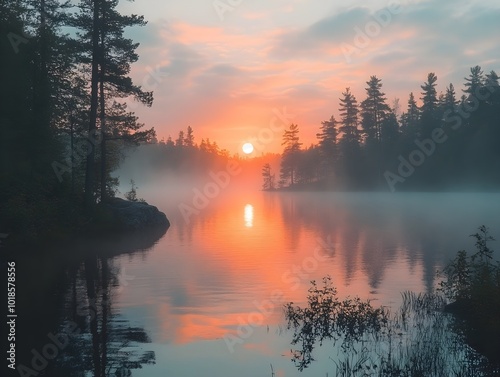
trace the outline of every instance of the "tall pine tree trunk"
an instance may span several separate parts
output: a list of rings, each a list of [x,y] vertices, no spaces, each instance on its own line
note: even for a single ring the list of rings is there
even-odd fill
[[[75,175],[74,169],[75,164],[74,149],[74,118],[72,113],[70,113],[70,142],[71,170],[71,196],[72,200],[74,197]]]
[[[104,109],[105,105],[104,96],[103,83],[101,80],[100,86],[101,106],[102,106],[100,118],[101,126],[101,167],[100,198],[101,202],[105,201],[107,196],[106,187],[107,178],[106,145],[106,136],[105,113]]]
[[[105,107],[105,95],[104,91],[105,71],[105,43],[104,16],[103,18],[103,24],[100,31],[101,37],[101,59],[99,80],[100,92],[100,114],[101,136],[101,171],[100,194],[101,202],[105,201],[107,195],[106,190],[107,173],[106,152],[106,130]]]
[[[41,0],[39,6],[40,22],[38,34],[38,41],[35,62],[33,82],[33,93],[32,130],[29,138],[34,141],[29,150],[31,162],[31,175],[33,176],[36,171],[43,171],[43,167],[50,162],[51,154],[47,153],[50,148],[51,137],[50,130],[50,107],[51,109],[48,72],[49,48],[49,35],[45,0]]]
[[[99,21],[100,0],[93,0],[93,20],[92,43],[92,63],[91,86],[91,97],[90,116],[88,132],[89,143],[88,143],[90,150],[87,155],[86,164],[85,189],[85,205],[88,211],[94,203],[93,191],[94,189],[94,180],[95,168],[94,164],[95,156],[95,144],[89,140],[96,137],[96,124],[97,118],[98,96],[99,70],[99,60],[100,56],[99,45],[99,33],[100,19]]]

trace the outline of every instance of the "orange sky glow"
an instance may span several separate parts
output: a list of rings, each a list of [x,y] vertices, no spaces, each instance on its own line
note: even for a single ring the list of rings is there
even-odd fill
[[[154,92],[155,100],[153,108],[143,108],[133,103],[132,108],[148,127],[155,127],[159,140],[177,136],[178,132],[190,126],[194,129],[196,141],[207,138],[233,153],[241,153],[242,144],[256,137],[272,122],[274,110],[286,108],[293,122],[299,125],[301,141],[307,146],[316,141],[315,136],[322,121],[338,115],[338,99],[348,86],[360,102],[364,99],[364,89],[371,74],[381,78],[389,105],[399,97],[402,112],[405,108],[409,93],[414,92],[416,98],[420,97],[420,86],[430,71],[438,75],[438,93],[452,81],[459,92],[471,66],[481,65],[484,71],[499,70],[500,60],[497,53],[500,43],[496,37],[500,31],[500,4],[495,1],[442,1],[400,0],[395,8],[383,1],[364,2],[352,0],[342,5],[317,1],[243,2],[220,15],[211,2],[191,1],[169,4],[154,0],[140,0],[124,6],[124,10],[144,14],[149,23],[146,27],[129,31],[130,37],[141,44],[138,50],[140,59],[133,68],[132,75],[136,83]],[[255,154],[281,151],[281,131],[276,131]]]

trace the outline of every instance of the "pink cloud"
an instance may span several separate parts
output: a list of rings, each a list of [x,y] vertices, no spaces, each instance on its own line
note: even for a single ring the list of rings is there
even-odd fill
[[[400,97],[403,108],[411,90],[418,99],[421,85],[429,72],[434,71],[438,74],[440,91],[452,80],[458,89],[456,60],[446,55],[460,46],[460,37],[456,35],[442,35],[450,40],[449,45],[443,43],[444,54],[435,53],[430,57],[426,55],[426,49],[434,48],[439,52],[435,36],[440,27],[428,20],[429,11],[424,3],[407,8],[364,47],[352,54],[350,63],[346,59],[343,43],[354,44],[354,26],[362,27],[371,14],[366,8],[355,8],[342,11],[313,23],[308,27],[299,27],[297,22],[272,26],[266,20],[261,27],[242,27],[229,23],[210,26],[176,20],[168,22],[158,30],[159,44],[144,47],[145,61],[140,61],[134,71],[140,82],[153,67],[161,67],[170,75],[155,87],[155,106],[151,109],[137,109],[138,115],[149,126],[155,126],[159,137],[175,136],[189,125],[193,127],[198,141],[202,138],[217,139],[219,145],[235,153],[243,140],[269,123],[273,109],[285,106],[294,113],[306,145],[313,142],[321,121],[338,114],[338,99],[345,88],[349,86],[360,102],[364,96],[365,83],[372,74],[381,78],[388,98]],[[482,38],[482,42],[463,48],[460,55],[467,58],[495,62],[484,55],[499,43],[491,39]],[[272,19],[272,11],[254,9],[247,10],[240,8],[242,20]],[[280,151],[280,142],[269,145],[270,151]],[[339,31],[334,21],[348,23]],[[348,15],[348,19],[342,21],[342,14]],[[460,79],[468,72],[464,69]],[[293,9],[299,2],[290,5]]]

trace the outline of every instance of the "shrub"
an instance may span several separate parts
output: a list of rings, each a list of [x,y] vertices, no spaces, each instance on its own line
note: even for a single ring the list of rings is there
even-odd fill
[[[485,320],[492,325],[497,325],[500,317],[500,263],[493,260],[493,250],[488,247],[488,242],[495,240],[489,235],[488,228],[484,226],[479,227],[479,231],[471,236],[477,240],[475,244],[477,252],[469,256],[466,251],[462,250],[458,252],[456,257],[442,272],[444,279],[439,283],[440,289],[449,300],[456,303],[463,313],[469,317],[477,319]]]
[[[130,181],[131,186],[131,190],[125,193],[125,198],[130,201],[138,201],[136,189],[137,189],[137,186],[135,186],[135,182],[132,178]]]

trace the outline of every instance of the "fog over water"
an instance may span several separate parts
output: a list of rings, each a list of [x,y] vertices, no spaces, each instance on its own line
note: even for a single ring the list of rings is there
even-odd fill
[[[144,199],[155,203],[169,215],[172,225],[163,239],[142,258],[126,257],[117,259],[129,275],[140,277],[140,281],[132,280],[120,296],[117,305],[151,332],[159,361],[157,366],[145,369],[143,375],[161,376],[162,370],[173,370],[186,376],[207,369],[219,375],[232,375],[231,368],[246,365],[240,375],[266,375],[270,362],[285,375],[295,375],[292,363],[284,355],[290,347],[287,334],[278,335],[284,325],[280,306],[276,305],[271,314],[265,315],[260,326],[252,326],[252,335],[241,344],[234,344],[235,354],[229,352],[223,337],[237,333],[240,322],[246,323],[252,314],[258,313],[257,304],[268,301],[276,289],[283,294],[282,301],[304,302],[310,280],[330,275],[341,296],[354,295],[372,299],[376,303],[396,307],[401,300],[400,293],[405,290],[420,292],[430,290],[436,282],[436,271],[442,268],[459,249],[472,250],[473,241],[468,235],[474,232],[479,224],[488,224],[498,238],[500,199],[499,194],[325,193],[270,193],[229,190],[211,201],[207,207],[192,215],[187,223],[178,208],[179,200],[185,200],[186,196],[176,198],[143,186]],[[324,375],[330,368],[329,349],[326,345],[318,354],[319,360],[304,376]],[[314,250],[321,250],[321,239],[332,247],[320,255],[326,259],[315,259]]]
[[[140,257],[126,256],[117,258],[116,263],[131,276],[136,276],[119,295],[116,305],[126,317],[141,324],[152,337],[158,364],[137,372],[137,376],[160,376],[167,371],[187,376],[204,372],[229,377],[237,367],[241,376],[270,375],[270,363],[279,376],[292,376],[298,373],[289,359],[289,334],[283,331],[284,321],[281,306],[284,302],[304,303],[310,281],[330,275],[341,296],[355,295],[395,308],[401,301],[401,291],[423,292],[432,290],[436,284],[436,271],[444,267],[459,249],[473,251],[474,241],[470,236],[482,224],[489,226],[493,237],[500,238],[500,193],[470,193],[260,192],[254,180],[259,172],[250,170],[249,179],[243,170],[211,197],[214,187],[204,191],[209,183],[218,181],[209,175],[179,175],[171,171],[155,174],[142,167],[125,165],[119,176],[136,179],[138,196],[155,205],[167,214],[172,224],[166,235],[151,249]],[[301,375],[308,376],[324,375],[332,370],[331,357],[335,352],[326,345],[317,352],[318,361]],[[241,343],[233,341],[244,324],[250,325],[250,334]],[[257,308],[273,302],[269,314]],[[281,295],[276,304],[271,299],[277,291]],[[221,169],[211,171],[216,174],[227,170]],[[128,186],[123,184],[120,189],[126,191]]]

